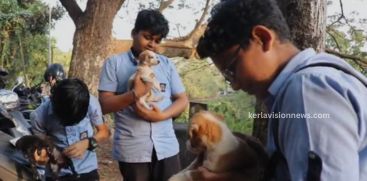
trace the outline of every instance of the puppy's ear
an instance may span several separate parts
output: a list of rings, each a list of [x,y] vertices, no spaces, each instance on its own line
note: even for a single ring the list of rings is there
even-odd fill
[[[149,59],[148,60],[148,56],[147,52],[144,51],[140,53],[138,59],[138,64],[139,64],[143,65],[146,64]]]
[[[189,133],[190,138],[196,137],[198,134],[199,129],[199,125],[195,124],[193,124],[190,126]]]
[[[206,132],[208,139],[209,141],[210,139],[211,144],[217,144],[222,138],[222,129],[220,125],[219,126],[218,122],[215,122],[211,121],[213,122],[208,121],[206,125]]]

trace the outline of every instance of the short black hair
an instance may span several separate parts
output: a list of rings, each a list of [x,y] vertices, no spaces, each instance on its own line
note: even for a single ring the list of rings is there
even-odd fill
[[[162,14],[162,13],[157,10],[150,9],[146,9],[140,11],[137,16],[134,27],[133,32],[138,32],[142,30],[147,31],[154,35],[159,35],[162,37],[160,38],[164,38],[168,35],[169,29],[168,22]]]
[[[78,79],[65,79],[58,82],[52,89],[51,100],[53,112],[60,118],[61,122],[65,126],[69,126],[74,125],[80,122],[86,115],[88,110],[90,97],[89,93],[88,88],[84,82]]]
[[[280,40],[290,40],[290,32],[286,21],[277,3],[273,0],[223,0],[223,1],[214,6],[211,12],[211,17],[208,21],[208,24],[204,34],[198,42],[197,51],[200,57],[203,58],[214,56],[229,48],[234,45],[239,44],[244,48],[248,47],[251,37],[251,32],[254,26],[261,25],[273,30],[278,36]]]

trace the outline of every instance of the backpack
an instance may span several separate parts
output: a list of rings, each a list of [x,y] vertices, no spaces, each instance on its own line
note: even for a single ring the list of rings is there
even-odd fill
[[[362,74],[353,69],[353,67],[348,64],[344,61],[338,58],[338,61],[328,62],[324,61],[325,58],[330,59],[330,54],[321,53],[312,57],[311,57],[315,61],[307,65],[294,70],[289,77],[296,74],[298,72],[308,68],[317,67],[330,67],[339,70],[356,78],[363,84],[367,87],[367,78]],[[289,171],[286,160],[280,149],[278,135],[279,137],[279,119],[274,118],[271,123],[271,127],[268,128],[272,130],[274,145],[275,143],[276,150],[270,157],[267,169],[265,173],[264,180],[268,181],[273,179],[276,173],[276,166],[285,167],[287,171],[287,177],[290,181]],[[315,154],[310,154],[308,159],[309,165],[312,164],[316,166],[312,168],[307,170],[307,176],[306,180],[311,181],[317,181],[321,180],[320,176],[322,171],[322,160]],[[284,94],[286,86],[284,85],[275,99],[275,105],[279,98]],[[292,79],[288,78],[285,83]],[[276,110],[277,105],[276,107],[272,110]]]

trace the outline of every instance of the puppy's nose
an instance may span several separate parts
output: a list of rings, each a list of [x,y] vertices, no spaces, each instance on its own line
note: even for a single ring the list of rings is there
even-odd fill
[[[161,61],[157,60],[157,64],[161,63],[159,62]]]

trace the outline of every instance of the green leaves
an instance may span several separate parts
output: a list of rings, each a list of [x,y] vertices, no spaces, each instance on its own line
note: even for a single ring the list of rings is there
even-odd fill
[[[34,80],[39,81],[43,75],[43,71],[47,66],[47,54],[48,38],[47,34],[50,25],[48,23],[49,10],[47,5],[38,0],[2,0],[0,3],[0,66],[6,69],[10,74],[10,78],[14,78],[21,75],[25,77],[27,82],[39,83]],[[52,17],[56,19],[60,18],[63,12],[59,10],[61,8],[56,8],[53,12]]]
[[[249,116],[250,113],[254,113],[255,102],[255,98],[252,96],[250,96],[245,93],[241,91],[237,91],[239,92],[234,92],[224,96],[221,96],[208,102],[209,106],[209,110],[216,112],[224,116],[226,123],[231,129],[233,131],[245,133],[251,133],[253,124],[253,120]]]
[[[188,94],[190,101],[197,102],[207,103],[209,110],[223,115],[228,126],[234,131],[246,133],[251,133],[253,120],[248,117],[250,112],[254,112],[254,104],[255,100],[254,97],[248,95],[240,91],[235,93],[225,82],[222,76],[217,69],[211,62],[210,60],[185,60],[182,58],[175,58],[174,61],[185,86],[187,94]],[[184,114],[177,119],[182,122],[188,121],[188,109]]]
[[[367,75],[367,54],[366,50],[367,46],[365,42],[367,38],[367,31],[362,27],[367,27],[367,23],[366,19],[359,18],[359,14],[356,12],[352,12],[347,18],[341,10],[341,14],[337,14],[328,16],[328,25],[326,30],[327,34],[326,39],[326,48],[338,52],[338,55],[346,60],[357,69],[363,73]]]

